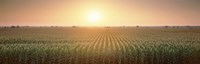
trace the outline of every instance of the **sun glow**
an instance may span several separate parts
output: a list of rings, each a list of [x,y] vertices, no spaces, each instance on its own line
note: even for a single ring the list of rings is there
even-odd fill
[[[101,13],[97,11],[92,11],[88,13],[88,21],[91,22],[96,23],[100,21],[102,16],[101,17]]]

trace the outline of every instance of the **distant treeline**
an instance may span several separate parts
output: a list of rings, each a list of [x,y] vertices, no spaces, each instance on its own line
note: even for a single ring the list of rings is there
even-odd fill
[[[194,29],[200,29],[200,26],[191,26],[187,25],[189,26],[164,26],[164,28],[181,28]]]
[[[128,28],[132,28],[130,27],[135,28],[177,28],[175,29],[181,28],[194,29],[200,29],[200,26],[188,26],[190,25],[186,26],[138,26],[140,25],[132,26],[127,26],[123,25],[123,26],[103,26],[101,27],[108,28],[112,28],[113,27],[113,28],[117,27]],[[46,27],[54,28],[59,27],[68,27],[77,28],[82,26],[74,26],[76,25],[70,26],[21,26],[17,25],[15,26],[0,26],[0,28],[22,28],[35,27],[41,27],[39,28]],[[82,27],[86,27],[88,26],[84,26]]]
[[[22,26],[16,25],[18,26],[2,26],[0,27],[7,28],[19,28],[30,27],[28,26]]]

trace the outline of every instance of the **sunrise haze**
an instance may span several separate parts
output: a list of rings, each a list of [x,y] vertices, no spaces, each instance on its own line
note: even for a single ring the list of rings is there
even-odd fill
[[[40,26],[49,26],[53,25],[60,26],[70,26],[74,25],[81,26],[120,26],[124,25],[133,26],[137,25],[152,26],[174,25],[200,25],[200,1],[198,0],[0,0],[0,25],[2,26],[13,25],[19,25]]]

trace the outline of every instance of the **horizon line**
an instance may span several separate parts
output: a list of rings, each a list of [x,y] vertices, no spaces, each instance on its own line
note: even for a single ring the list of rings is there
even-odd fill
[[[65,25],[67,26],[61,25],[0,25],[0,27],[4,27],[15,26],[28,27],[74,27],[72,26],[77,27],[134,27],[138,26],[143,27],[153,27],[166,26],[200,26],[200,25],[112,25],[108,26],[110,25],[104,26],[90,26],[76,25]]]

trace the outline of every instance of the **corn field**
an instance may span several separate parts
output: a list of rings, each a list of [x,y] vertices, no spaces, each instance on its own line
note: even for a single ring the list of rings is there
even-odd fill
[[[41,27],[43,28],[35,27],[31,27],[27,28],[0,28],[0,64],[200,64],[200,29],[187,29],[165,28],[135,28],[131,27],[127,28],[117,27],[108,28],[98,27],[95,28],[89,27],[72,28],[68,27]]]

